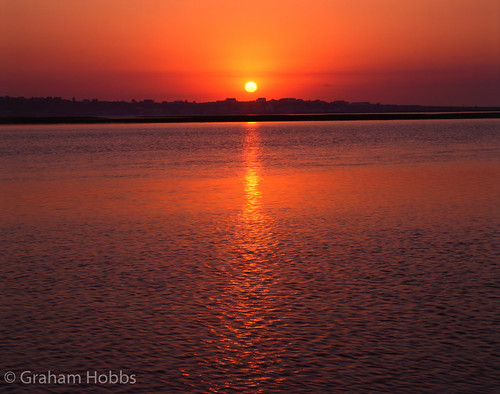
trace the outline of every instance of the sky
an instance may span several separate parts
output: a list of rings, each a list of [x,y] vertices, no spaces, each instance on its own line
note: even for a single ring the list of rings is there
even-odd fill
[[[500,106],[500,0],[146,0],[0,0],[0,96],[59,96],[65,98],[115,100],[147,99],[166,100],[213,101],[233,97],[240,100],[291,98],[360,101],[388,104],[454,105]],[[253,94],[244,91],[246,81],[255,81],[259,87]]]

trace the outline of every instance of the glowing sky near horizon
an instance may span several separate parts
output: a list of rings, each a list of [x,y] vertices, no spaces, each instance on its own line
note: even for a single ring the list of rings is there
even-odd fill
[[[0,96],[59,96],[71,98],[183,100],[210,101],[232,97],[243,100],[259,97],[273,98],[292,97],[307,99],[362,101],[402,104],[461,105],[500,105],[500,0],[428,0],[412,1],[390,0],[238,0],[0,0]],[[255,81],[260,89],[254,94],[245,92],[244,86],[247,81]]]

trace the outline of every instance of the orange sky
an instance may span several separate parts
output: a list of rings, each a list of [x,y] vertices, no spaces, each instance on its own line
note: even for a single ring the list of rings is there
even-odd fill
[[[233,97],[240,99],[295,97],[307,99],[362,101],[405,104],[500,105],[500,0],[142,0],[0,0],[0,96],[59,96],[70,98],[184,100],[209,101]],[[254,94],[245,93],[243,87],[247,80],[254,80],[260,88]]]

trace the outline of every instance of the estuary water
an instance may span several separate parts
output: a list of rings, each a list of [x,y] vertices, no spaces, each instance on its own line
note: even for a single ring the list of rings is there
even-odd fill
[[[248,392],[323,393],[327,392],[462,393],[492,393],[500,389],[499,285],[500,269],[500,120],[422,120],[413,121],[104,125],[6,126],[0,127],[0,388],[7,392]]]

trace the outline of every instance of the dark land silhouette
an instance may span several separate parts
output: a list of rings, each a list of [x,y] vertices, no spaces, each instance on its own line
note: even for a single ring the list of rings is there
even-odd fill
[[[96,99],[86,100],[64,99],[60,97],[31,98],[0,96],[0,123],[6,124],[25,123],[89,123],[112,122],[150,122],[239,121],[310,120],[403,119],[454,118],[471,118],[500,117],[500,107],[464,107],[376,104],[365,102],[357,102],[337,101],[329,102],[318,100],[308,101],[300,99],[288,98],[267,100],[263,97],[253,101],[238,101],[233,98],[212,102],[167,101],[157,102],[153,100],[131,101],[104,101]]]

